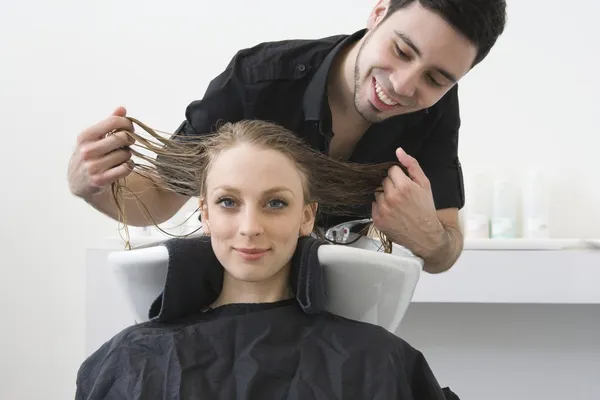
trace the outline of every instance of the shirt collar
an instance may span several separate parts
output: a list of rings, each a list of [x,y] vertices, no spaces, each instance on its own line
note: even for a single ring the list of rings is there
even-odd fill
[[[343,48],[351,43],[360,39],[365,35],[367,29],[362,29],[341,40],[325,58],[316,71],[305,91],[303,99],[303,105],[305,120],[310,121],[321,121],[326,104],[327,96],[327,80],[331,66],[335,57]]]

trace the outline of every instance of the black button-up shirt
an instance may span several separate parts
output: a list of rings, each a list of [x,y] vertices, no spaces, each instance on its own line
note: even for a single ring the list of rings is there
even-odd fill
[[[332,134],[332,119],[328,103],[326,87],[328,73],[335,55],[347,44],[362,37],[366,31],[362,30],[350,35],[340,35],[314,40],[290,40],[264,43],[239,51],[223,72],[211,81],[203,98],[188,105],[186,112],[186,118],[177,131],[177,135],[196,136],[214,132],[215,125],[221,121],[235,122],[244,119],[259,119],[276,122],[299,135],[312,147],[327,154]],[[362,163],[397,161],[395,150],[400,147],[417,159],[431,183],[436,209],[464,207],[464,190],[461,168],[457,153],[460,120],[456,85],[437,103],[428,109],[391,118],[382,122],[371,125],[357,145],[348,161]],[[323,218],[324,225],[330,226],[351,218]],[[367,217],[370,212],[370,204],[358,205]]]

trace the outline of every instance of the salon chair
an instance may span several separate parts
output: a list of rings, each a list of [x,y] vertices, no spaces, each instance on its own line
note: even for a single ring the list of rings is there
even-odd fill
[[[318,252],[319,260],[324,269],[327,298],[326,310],[349,319],[376,324],[395,334],[410,303],[422,269],[423,261],[403,248],[395,245],[391,254],[380,251],[380,240],[373,238],[355,235],[353,240],[345,244],[328,245],[320,246]],[[169,256],[167,248],[159,242],[131,250],[111,252],[108,256],[108,261],[127,300],[138,323],[148,320],[148,312],[152,303],[162,291],[165,284]],[[346,226],[337,228],[346,230]]]

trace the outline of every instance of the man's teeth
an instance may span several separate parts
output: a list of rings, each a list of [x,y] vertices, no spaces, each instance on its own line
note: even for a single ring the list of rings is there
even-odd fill
[[[380,100],[387,105],[391,106],[395,106],[399,104],[398,103],[393,101],[387,96],[379,85],[379,84],[376,80],[375,85],[376,92]]]

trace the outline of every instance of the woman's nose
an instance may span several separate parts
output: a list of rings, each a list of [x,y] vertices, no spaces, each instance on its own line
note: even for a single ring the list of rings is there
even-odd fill
[[[241,220],[239,224],[239,228],[240,234],[247,236],[254,236],[262,234],[264,230],[261,216],[259,212],[251,208],[247,208],[244,212],[240,214]]]

